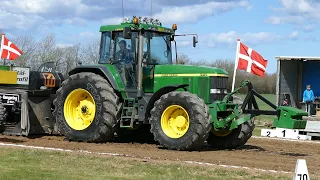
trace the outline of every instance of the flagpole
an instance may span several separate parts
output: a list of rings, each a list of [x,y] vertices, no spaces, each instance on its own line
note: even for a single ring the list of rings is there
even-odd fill
[[[235,60],[234,71],[233,75],[232,88],[231,92],[235,91],[234,90],[235,82],[236,73],[238,62],[238,57],[240,45],[240,40],[238,37],[237,42],[236,55]]]
[[[2,56],[3,46],[4,35],[6,34],[2,33],[1,35],[0,42],[0,60],[2,60]],[[4,62],[3,65],[5,65],[6,60],[4,59],[3,58]]]

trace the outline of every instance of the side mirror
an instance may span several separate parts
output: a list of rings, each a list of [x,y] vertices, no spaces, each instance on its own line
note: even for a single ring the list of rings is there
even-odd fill
[[[193,36],[193,47],[196,47],[196,43],[198,43],[198,41],[196,37],[197,36]]]
[[[123,31],[123,35],[125,39],[131,39],[132,35],[131,32],[131,28],[129,27],[124,27]]]
[[[171,35],[170,37],[170,41],[174,41],[174,35]]]

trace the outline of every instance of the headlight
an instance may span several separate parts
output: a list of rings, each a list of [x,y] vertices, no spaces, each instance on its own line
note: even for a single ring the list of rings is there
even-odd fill
[[[210,93],[213,94],[226,94],[227,93],[227,89],[210,89]]]

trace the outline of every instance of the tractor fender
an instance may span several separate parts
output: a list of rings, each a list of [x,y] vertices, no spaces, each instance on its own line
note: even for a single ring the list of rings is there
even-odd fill
[[[99,75],[103,77],[109,82],[113,89],[118,90],[119,88],[114,78],[112,73],[110,71],[106,66],[96,65],[81,65],[83,66],[79,66],[71,70],[68,74],[69,76],[75,74],[82,72],[91,72]]]
[[[150,112],[153,107],[154,103],[164,94],[174,91],[181,88],[185,90],[186,91],[187,91],[186,87],[190,85],[187,84],[179,84],[181,85],[176,85],[166,86],[161,88],[153,94],[148,103],[146,110],[146,117],[149,117],[150,116]]]

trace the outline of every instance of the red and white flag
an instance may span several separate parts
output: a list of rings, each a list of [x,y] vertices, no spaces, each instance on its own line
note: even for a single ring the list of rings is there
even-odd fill
[[[251,48],[249,48],[241,42],[239,41],[239,46],[237,54],[237,69],[244,70],[247,72],[263,77],[264,77],[264,73],[265,73],[268,62],[268,60],[265,60],[261,55]]]
[[[234,91],[235,85],[236,69],[244,70],[245,71],[259,76],[264,77],[264,73],[265,73],[268,62],[268,60],[265,60],[261,55],[251,48],[248,47],[239,41],[241,40],[239,38],[237,41],[237,46],[235,63],[234,70],[232,86],[232,91]]]
[[[23,54],[21,50],[14,44],[8,39],[6,38],[4,34],[2,34],[1,42],[0,47],[0,58],[2,58],[10,60],[14,60]]]

